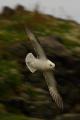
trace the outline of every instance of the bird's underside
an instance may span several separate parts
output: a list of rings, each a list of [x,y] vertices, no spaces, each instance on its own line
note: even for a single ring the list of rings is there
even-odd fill
[[[54,100],[58,107],[62,109],[63,107],[63,102],[61,97],[58,92],[56,82],[54,78],[53,73],[51,70],[46,70],[48,71],[43,71],[43,74],[47,83],[47,84],[50,94],[51,95],[53,100]],[[46,60],[47,58],[42,48],[38,42],[37,38],[36,38],[32,32],[28,29],[26,29],[26,30],[28,37],[31,41],[37,55],[39,59]]]

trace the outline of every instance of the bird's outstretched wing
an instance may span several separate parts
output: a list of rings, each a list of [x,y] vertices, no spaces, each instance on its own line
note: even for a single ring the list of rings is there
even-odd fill
[[[42,59],[46,59],[46,55],[45,55],[44,51],[38,41],[35,35],[27,28],[26,27],[26,32],[28,36],[28,37],[32,42],[32,44],[38,57]]]
[[[52,97],[52,98],[55,102],[59,108],[63,109],[63,102],[61,97],[58,92],[56,85],[56,82],[54,77],[52,71],[45,71],[46,72],[43,72],[44,77],[45,75],[45,79],[47,83],[50,94]]]

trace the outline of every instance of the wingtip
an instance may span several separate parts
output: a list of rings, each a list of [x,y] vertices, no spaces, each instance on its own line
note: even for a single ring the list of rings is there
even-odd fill
[[[60,111],[61,109],[63,112],[64,107],[63,106],[63,101],[60,106],[59,104]]]
[[[63,101],[61,97],[56,90],[56,92],[54,92],[52,87],[50,87],[49,90],[53,100],[54,100],[56,104],[59,109],[63,110]]]
[[[58,101],[56,101],[56,102],[59,109],[63,111],[64,107],[62,98],[60,96]]]
[[[25,30],[29,39],[29,40],[33,40],[34,42],[35,37],[32,31],[30,30],[32,29],[26,28]]]
[[[26,27],[25,30],[27,34],[30,34],[31,33],[29,28]]]

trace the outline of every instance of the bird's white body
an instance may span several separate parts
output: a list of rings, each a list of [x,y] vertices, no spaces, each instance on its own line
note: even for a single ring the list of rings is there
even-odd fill
[[[35,67],[39,70],[44,70],[42,71],[46,70],[53,69],[55,66],[56,65],[49,60],[47,60],[35,59],[33,63],[32,63],[34,67]],[[50,67],[50,65],[51,65],[51,66]]]
[[[54,63],[47,59],[43,60],[45,59],[39,59],[34,57],[32,53],[29,53],[26,57],[25,61],[27,66],[32,73],[36,71],[37,70],[43,71],[50,70],[54,69],[55,65]]]

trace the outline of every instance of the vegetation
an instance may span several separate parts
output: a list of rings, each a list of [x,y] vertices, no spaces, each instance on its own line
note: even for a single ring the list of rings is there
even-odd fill
[[[10,8],[6,7],[4,7],[3,11],[0,15],[0,116],[1,120],[15,120],[39,120],[36,118],[47,119],[45,118],[54,119],[54,117],[62,114],[53,101],[52,101],[48,91],[47,86],[41,73],[37,72],[33,74],[30,73],[25,64],[25,57],[28,52],[33,52],[35,55],[35,53],[31,45],[30,41],[29,41],[25,32],[25,28],[28,27],[33,30],[34,34],[39,38],[40,42],[49,58],[56,63],[55,76],[56,79],[58,83],[59,90],[63,98],[64,103],[64,107],[63,114],[67,112],[68,113],[78,113],[80,114],[80,64],[80,25],[74,21],[68,20],[64,20],[47,15],[42,14],[37,11],[31,12],[24,9],[24,7],[19,5],[14,10]]]

